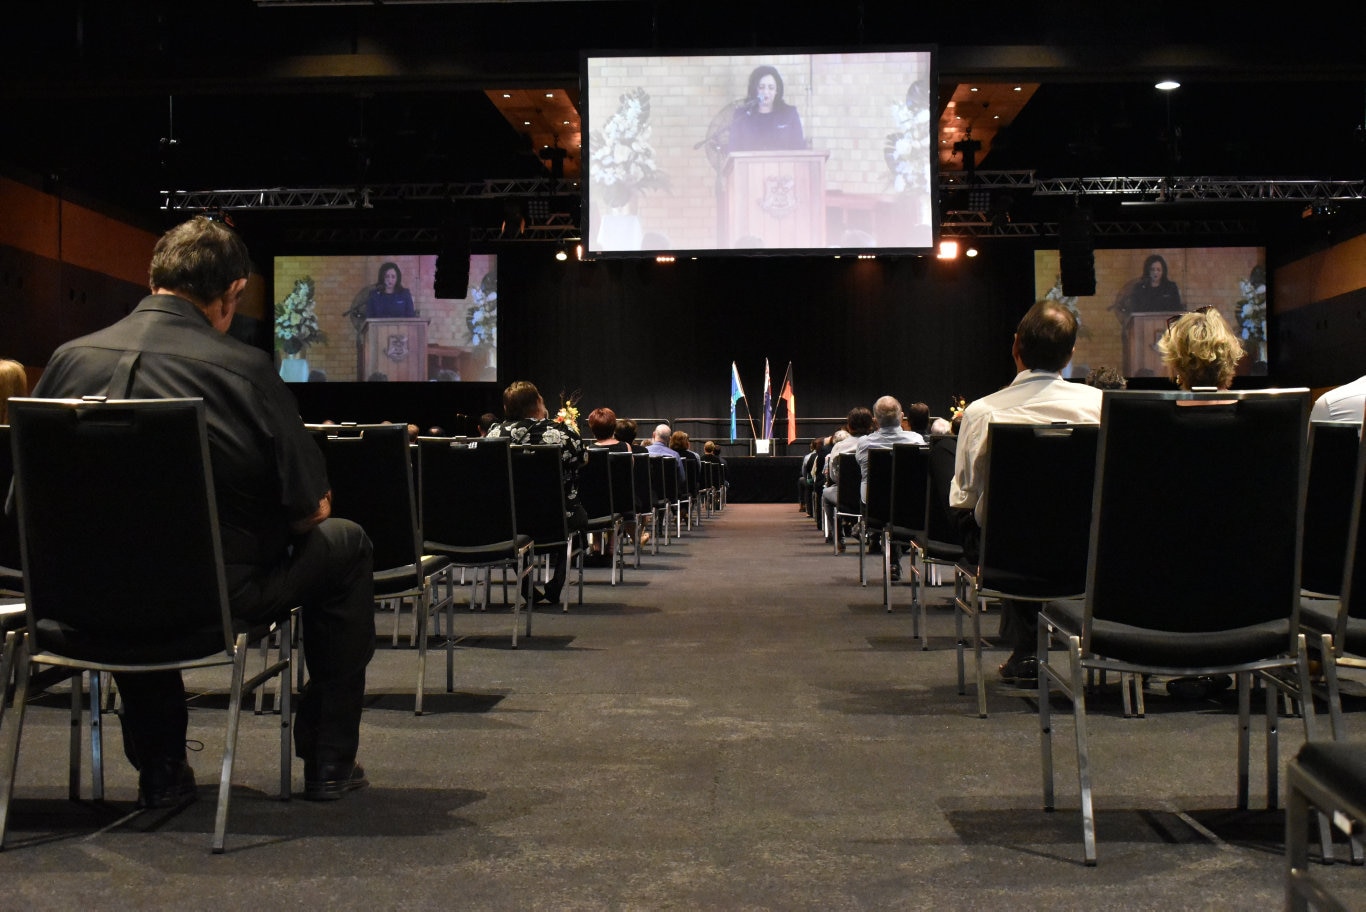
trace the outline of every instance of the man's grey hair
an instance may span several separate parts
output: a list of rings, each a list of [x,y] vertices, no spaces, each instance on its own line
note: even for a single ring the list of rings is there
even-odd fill
[[[655,428],[652,435],[652,439],[667,445],[671,435],[671,427],[665,423],[660,423]]]
[[[901,406],[898,400],[890,396],[883,396],[876,401],[873,408],[873,413],[877,427],[900,427],[902,412]]]

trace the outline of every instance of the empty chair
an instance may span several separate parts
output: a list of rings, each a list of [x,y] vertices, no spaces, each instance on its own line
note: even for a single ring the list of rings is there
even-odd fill
[[[530,571],[531,538],[519,533],[514,506],[509,443],[505,438],[479,438],[468,440],[424,437],[418,439],[421,513],[424,552],[442,555],[455,567],[482,569],[511,569],[518,584]],[[453,600],[447,600],[447,692],[453,691]],[[520,623],[518,613],[526,601],[520,594],[520,584],[513,604],[512,645],[516,647]],[[532,635],[531,612],[527,611],[526,636]]]
[[[290,657],[287,650],[263,672],[246,677],[248,646],[269,634],[270,624],[251,628],[231,617],[202,399],[92,402],[21,399],[10,401],[15,459],[15,482],[29,611],[26,632],[13,632],[5,650],[15,669],[14,711],[4,727],[4,744],[0,759],[0,845],[3,839],[23,725],[30,667],[53,666],[74,670],[69,790],[77,798],[82,673],[89,673],[94,796],[103,797],[99,684],[101,672],[179,671],[216,666],[231,666],[227,723],[212,848],[221,853],[224,845],[242,697],[273,677],[280,677],[282,719],[291,718]],[[288,723],[280,727],[280,793],[289,798],[292,758]],[[289,642],[290,614],[280,618],[283,642]],[[79,572],[73,572],[71,555],[81,555]]]
[[[860,493],[861,477],[856,455],[851,452],[838,455],[839,467],[837,472],[836,503],[833,517],[835,549],[837,553],[843,550],[846,536],[843,531],[844,523],[848,523],[853,537],[857,540],[859,549],[860,585],[866,584],[863,574],[865,543],[865,532]]]
[[[675,518],[675,534],[681,538],[683,530],[683,520],[685,508],[691,514],[691,499],[687,489],[686,477],[680,479],[677,465],[671,463],[662,465],[660,474],[663,484],[664,497]],[[678,457],[679,465],[684,465],[687,460],[683,457]],[[670,459],[666,456],[655,457],[665,463]],[[691,529],[691,519],[689,519],[689,529]]]
[[[1277,800],[1276,672],[1294,675],[1307,693],[1308,667],[1297,623],[1299,595],[1299,541],[1305,483],[1305,445],[1309,400],[1305,390],[1237,393],[1127,392],[1104,395],[1084,601],[1051,603],[1040,613],[1038,624],[1039,677],[1038,690],[1045,809],[1054,808],[1050,684],[1073,703],[1084,858],[1089,865],[1097,860],[1084,678],[1090,669],[1133,675],[1236,675],[1238,692],[1237,806],[1247,808],[1251,682],[1255,676],[1267,685],[1267,803],[1274,808]],[[1314,736],[1313,702],[1305,699],[1302,712],[1307,738]],[[1048,653],[1049,641],[1063,646],[1063,652]]]
[[[444,606],[444,599],[436,597],[437,584],[450,569],[449,557],[423,553],[407,428],[403,424],[378,425],[312,426],[310,430],[324,455],[333,495],[332,514],[356,522],[367,531],[374,548],[374,594],[376,601],[393,600],[399,607],[405,599],[413,604],[414,628],[413,637],[418,649],[415,713],[422,713],[429,617]],[[396,609],[393,639],[396,644],[401,613]],[[450,586],[445,586],[446,598],[450,598]]]
[[[671,543],[670,531],[673,501],[669,498],[667,478],[676,472],[676,467],[669,461],[670,457],[652,454],[647,457],[649,470],[651,496],[653,507],[663,520],[661,524],[666,547]],[[677,483],[676,478],[674,483],[676,491]]]
[[[883,529],[884,564],[889,567],[895,551],[906,550],[912,595],[913,635],[919,637],[923,650],[928,648],[925,610],[920,595],[921,571],[917,557],[924,530],[928,469],[928,447],[914,444],[895,444],[892,448],[893,455],[892,476],[892,505],[890,521]],[[884,586],[885,608],[892,610],[890,583]]]
[[[978,559],[970,563],[966,559],[955,567],[955,586],[958,692],[965,693],[963,616],[970,618],[979,716],[986,717],[986,695],[982,648],[981,617],[986,599],[1007,599],[1038,603],[1081,597],[1085,591],[1097,434],[1096,425],[1046,424],[1006,424],[993,422],[988,429],[988,453],[983,496],[985,503]]]

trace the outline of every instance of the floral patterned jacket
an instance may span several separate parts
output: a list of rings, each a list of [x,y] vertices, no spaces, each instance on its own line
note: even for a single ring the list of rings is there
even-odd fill
[[[491,438],[508,437],[514,445],[558,445],[562,447],[561,462],[563,472],[566,506],[572,506],[578,503],[577,479],[578,469],[587,462],[586,451],[579,435],[566,425],[547,418],[538,420],[528,419],[508,419],[490,428],[486,435]]]

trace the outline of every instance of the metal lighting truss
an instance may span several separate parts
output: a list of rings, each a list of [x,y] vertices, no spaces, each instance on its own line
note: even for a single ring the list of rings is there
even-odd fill
[[[940,174],[939,192],[1011,190],[1035,196],[1126,196],[1155,205],[1179,202],[1299,202],[1314,203],[1366,199],[1366,180],[1250,179],[1219,177],[1103,177],[1037,178],[1033,170],[956,172]],[[252,209],[301,210],[364,209],[395,202],[436,202],[469,199],[547,200],[579,197],[582,183],[571,179],[518,178],[479,181],[381,184],[352,187],[230,189],[191,191],[162,191],[163,210],[220,211]],[[1233,234],[1255,232],[1256,223],[1235,219],[1202,219],[1163,217],[1152,211],[1143,219],[1091,222],[1097,236],[1184,234]],[[941,233],[948,237],[1036,237],[1057,235],[1056,222],[1009,222],[978,210],[944,209],[940,222]],[[524,230],[511,238],[497,228],[472,228],[471,240],[567,241],[577,239],[581,233],[571,214],[550,211],[544,218],[527,219]],[[416,240],[436,235],[433,227],[393,229],[373,228],[300,229],[300,240]]]

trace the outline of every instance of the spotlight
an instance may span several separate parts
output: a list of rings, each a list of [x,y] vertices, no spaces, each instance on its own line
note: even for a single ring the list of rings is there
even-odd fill
[[[939,247],[937,258],[943,260],[948,260],[957,259],[959,254],[959,246],[957,241],[953,240],[941,240]]]
[[[970,246],[965,250],[965,255],[970,258],[976,257],[979,253],[978,249],[974,246]]]
[[[1181,84],[1177,81],[1172,79],[1165,79],[1155,84],[1155,88],[1159,90],[1169,92],[1179,88]]]
[[[568,254],[565,248],[562,246],[556,250],[555,259],[560,262],[565,262],[568,258]]]

